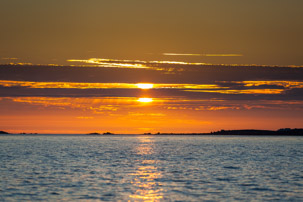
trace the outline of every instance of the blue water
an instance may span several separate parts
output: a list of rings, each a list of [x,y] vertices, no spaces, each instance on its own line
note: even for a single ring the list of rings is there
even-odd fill
[[[303,201],[303,137],[269,137],[227,136],[222,137],[204,136],[89,136],[55,135],[17,136],[1,135],[0,140],[0,201],[20,201],[27,200],[32,201],[45,200],[76,201],[191,201],[267,201],[271,200],[286,201]]]

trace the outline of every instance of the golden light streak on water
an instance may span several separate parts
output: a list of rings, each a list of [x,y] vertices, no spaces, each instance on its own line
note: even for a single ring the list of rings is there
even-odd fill
[[[135,173],[131,174],[134,178],[130,184],[136,188],[135,193],[128,196],[133,200],[148,201],[160,201],[163,197],[163,189],[160,188],[162,184],[156,181],[157,179],[162,177],[162,174],[158,170],[156,166],[156,161],[154,160],[142,160],[137,169]],[[154,154],[154,142],[153,137],[147,136],[138,136],[139,146],[135,148],[137,154],[143,157],[142,159],[147,155]]]

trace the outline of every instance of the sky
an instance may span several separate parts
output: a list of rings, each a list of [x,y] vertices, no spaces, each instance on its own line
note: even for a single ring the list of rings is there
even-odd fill
[[[207,132],[225,129],[257,129],[302,128],[303,118],[303,15],[302,11],[303,1],[299,0],[243,0],[155,0],[151,1],[133,0],[1,0],[0,5],[0,130],[13,132],[64,133],[113,132],[118,133],[177,132],[187,133],[194,132]]]

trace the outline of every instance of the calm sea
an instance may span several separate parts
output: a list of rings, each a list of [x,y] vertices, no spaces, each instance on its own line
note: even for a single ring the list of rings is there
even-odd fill
[[[271,137],[225,136],[221,137],[205,136],[95,136],[73,135],[42,135],[30,136],[0,135],[0,201],[34,201],[43,200],[54,201],[58,200],[63,201],[185,201],[266,201],[274,200],[283,201],[303,201],[303,137]]]

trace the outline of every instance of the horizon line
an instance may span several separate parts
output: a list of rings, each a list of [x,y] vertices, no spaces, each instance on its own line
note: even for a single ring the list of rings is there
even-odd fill
[[[153,132],[137,133],[121,133],[103,132],[98,132],[78,133],[49,133],[29,132],[22,132],[12,133],[5,131],[1,130],[0,133],[2,135],[6,133],[8,134],[17,135],[65,135],[113,135],[167,135],[172,135],[176,134],[177,135],[185,135],[196,134],[194,135],[203,134],[213,134],[221,132],[241,131],[258,131],[275,132],[284,131],[303,130],[303,126],[302,128],[280,128],[275,130],[261,129],[223,129],[215,131],[207,132],[159,132],[151,133]]]

